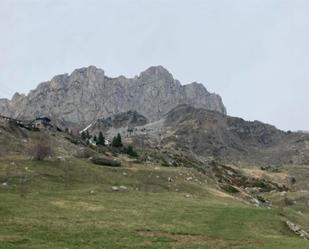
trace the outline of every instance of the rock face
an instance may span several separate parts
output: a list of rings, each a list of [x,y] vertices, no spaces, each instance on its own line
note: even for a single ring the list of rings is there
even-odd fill
[[[8,112],[8,110],[9,100],[5,99],[0,99],[0,114],[7,114]]]
[[[126,112],[130,110],[135,110],[147,118],[152,121],[160,119],[165,114],[179,104],[188,104],[192,106],[220,112],[225,115],[226,111],[220,96],[208,92],[202,84],[194,83],[186,85],[181,85],[163,66],[151,67],[134,78],[127,78],[123,76],[112,78],[105,76],[104,71],[93,66],[88,67],[75,70],[71,75],[65,74],[56,76],[50,81],[41,83],[36,89],[31,91],[28,95],[15,94],[10,101],[4,99],[0,100],[0,112],[5,115],[17,118],[31,119],[40,116],[47,116],[56,119],[69,126],[77,126],[81,127],[85,126],[97,119],[107,117],[117,113]]]
[[[92,134],[98,134],[100,131],[105,133],[111,129],[115,129],[117,130],[121,128],[125,128],[130,130],[135,128],[136,127],[145,125],[148,123],[148,119],[142,115],[135,111],[130,111],[113,115],[106,118],[99,119],[92,123],[87,130]]]

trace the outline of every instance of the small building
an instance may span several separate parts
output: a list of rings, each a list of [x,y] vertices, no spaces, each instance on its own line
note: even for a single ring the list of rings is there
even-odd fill
[[[108,146],[111,144],[111,141],[108,139],[105,139],[104,143],[107,147]]]
[[[33,121],[32,122],[32,127],[35,128],[40,129],[44,129],[48,128],[49,129],[53,127],[52,123],[51,125],[51,120],[47,117],[39,117],[41,118],[37,118]]]

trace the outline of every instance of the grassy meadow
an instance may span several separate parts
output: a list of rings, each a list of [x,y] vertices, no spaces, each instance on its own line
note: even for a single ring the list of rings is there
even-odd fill
[[[156,165],[143,165],[127,160],[123,167],[116,168],[97,166],[85,160],[73,159],[37,162],[19,158],[0,158],[0,183],[8,183],[0,186],[0,249],[66,249],[87,249],[134,248],[191,249],[195,248],[212,249],[234,248],[241,249],[274,249],[309,248],[309,242],[298,237],[288,230],[284,222],[287,214],[309,229],[307,214],[302,219],[296,211],[277,207],[270,209],[253,207],[240,200],[218,190],[213,182],[200,173],[188,168],[169,168]],[[112,190],[112,186],[118,186],[118,191]]]

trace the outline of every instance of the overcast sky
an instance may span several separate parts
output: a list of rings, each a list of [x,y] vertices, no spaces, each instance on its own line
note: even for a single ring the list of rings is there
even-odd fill
[[[209,91],[220,94],[227,108],[228,114],[250,120],[259,120],[276,125],[279,128],[287,130],[309,129],[309,0],[153,0],[0,0],[0,97],[10,97],[16,91],[26,93],[40,82],[48,80],[57,74],[71,72],[76,68],[91,65],[103,68],[108,76],[124,75],[131,77],[153,65],[164,65],[183,85],[195,81],[203,83]]]

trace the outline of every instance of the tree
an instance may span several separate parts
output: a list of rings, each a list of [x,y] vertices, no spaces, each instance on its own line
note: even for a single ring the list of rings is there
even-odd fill
[[[91,134],[90,136],[88,129],[86,132],[86,138],[89,139],[91,138]]]
[[[29,153],[31,157],[35,160],[39,160],[39,161],[43,160],[47,157],[52,155],[52,151],[50,145],[43,140],[45,139],[40,139],[34,142],[34,143],[30,145],[29,149]]]
[[[138,157],[138,155],[136,151],[134,151],[133,147],[130,145],[124,149],[124,153],[125,153],[133,157]]]
[[[98,136],[94,135],[93,141],[97,143],[97,137]]]
[[[114,147],[118,147],[118,148],[123,146],[122,142],[121,135],[118,133],[116,137],[113,138],[111,146]]]
[[[105,139],[102,132],[100,130],[97,143],[99,145],[103,145],[104,147],[105,143]]]
[[[81,133],[81,137],[84,141],[85,140],[87,139],[86,134],[84,131]]]

